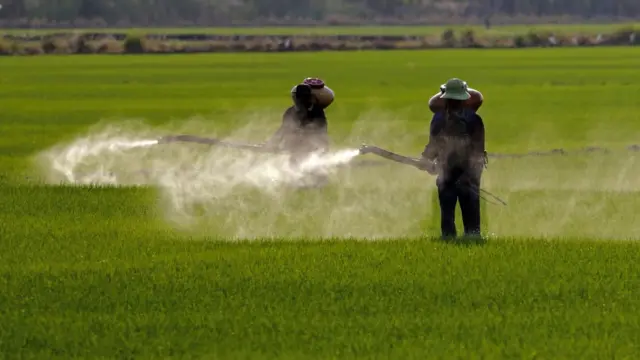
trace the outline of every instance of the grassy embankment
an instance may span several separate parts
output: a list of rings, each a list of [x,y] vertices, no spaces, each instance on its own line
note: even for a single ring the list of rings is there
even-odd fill
[[[288,50],[303,51],[331,50],[335,51],[372,50],[399,50],[445,48],[516,48],[549,46],[549,36],[554,35],[557,46],[626,46],[631,44],[632,35],[640,29],[636,23],[617,23],[619,24],[496,26],[489,29],[478,26],[418,26],[306,27],[218,28],[183,28],[179,29],[163,28],[125,29],[23,29],[1,30],[5,38],[0,40],[0,54],[25,55],[53,54],[132,53],[191,53],[214,52],[257,52],[280,51],[287,47],[283,36],[291,40]]]

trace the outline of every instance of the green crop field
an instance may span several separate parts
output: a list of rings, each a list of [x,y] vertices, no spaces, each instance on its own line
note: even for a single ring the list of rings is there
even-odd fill
[[[115,29],[111,28],[85,29],[0,29],[0,33],[11,34],[33,34],[67,32],[122,32],[145,33],[194,34],[256,34],[279,35],[341,35],[345,34],[356,35],[439,35],[446,29],[453,29],[459,31],[471,29],[480,35],[502,35],[525,34],[531,31],[543,31],[554,32],[558,34],[587,34],[610,33],[620,29],[639,29],[639,23],[629,23],[597,24],[553,24],[498,26],[487,29],[483,26],[454,25],[450,26],[329,26],[307,27],[253,27],[205,28],[196,27],[176,28],[149,28]]]
[[[333,53],[0,57],[0,353],[2,358],[223,358],[227,359],[475,358],[637,358],[640,321],[640,244],[639,153],[626,148],[640,142],[638,48],[575,49],[459,50]],[[611,152],[491,159],[483,179],[484,188],[506,200],[507,206],[485,203],[483,217],[486,241],[445,243],[439,240],[439,215],[434,206],[434,179],[425,173],[367,155],[352,161],[363,166],[331,167],[331,185],[321,189],[297,189],[286,185],[291,179],[277,158],[196,144],[170,144],[128,149],[130,144],[177,132],[252,142],[264,142],[279,125],[281,113],[290,103],[289,90],[306,76],[321,76],[336,93],[336,101],[327,111],[334,150],[339,151],[367,143],[417,157],[427,141],[430,116],[426,101],[448,77],[459,76],[486,96],[482,110],[490,153],[523,153],[561,148],[570,151],[595,146]]]

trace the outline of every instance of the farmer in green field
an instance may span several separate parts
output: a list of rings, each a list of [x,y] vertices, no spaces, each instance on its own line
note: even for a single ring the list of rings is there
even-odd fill
[[[265,146],[289,152],[293,154],[303,156],[313,152],[325,152],[329,146],[327,119],[324,111],[333,101],[333,92],[326,86],[322,80],[314,78],[307,78],[302,83],[295,86],[291,91],[291,95],[293,102],[292,106],[286,109],[282,117],[282,125],[265,145]]]
[[[483,169],[486,165],[485,136],[483,120],[476,112],[482,103],[482,97],[479,92],[473,97],[464,81],[454,78],[447,81],[437,99],[432,98],[429,105],[434,113],[430,126],[430,137],[422,155],[424,165],[423,169],[437,176],[438,197],[441,210],[441,231],[444,238],[456,237],[455,210],[458,200],[460,203],[465,235],[470,236],[480,236],[480,183]]]
[[[263,146],[291,153],[291,163],[294,167],[313,153],[326,153],[329,149],[328,125],[325,110],[334,101],[334,93],[320,78],[306,78],[303,82],[293,87],[291,94],[293,105],[286,109],[282,117],[282,124],[273,136]],[[318,178],[320,182],[325,182],[324,178]]]

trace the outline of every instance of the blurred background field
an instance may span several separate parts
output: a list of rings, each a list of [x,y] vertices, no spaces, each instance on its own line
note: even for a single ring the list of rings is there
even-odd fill
[[[401,35],[440,35],[445,28],[455,31],[473,30],[477,35],[503,35],[526,34],[530,32],[546,32],[558,34],[583,34],[596,35],[600,33],[609,33],[622,29],[629,29],[638,30],[640,25],[636,22],[623,22],[621,23],[591,24],[540,24],[518,25],[501,25],[488,28],[482,25],[455,25],[445,26],[441,25],[377,26],[373,25],[353,26],[280,26],[258,27],[145,27],[121,28],[14,28],[3,28],[0,33],[9,34],[42,35],[68,32],[73,33],[110,33],[167,34],[249,35]]]
[[[155,28],[121,29],[108,28],[88,29],[7,29],[0,40],[0,54],[9,55],[74,54],[100,54],[183,53],[328,51],[381,50],[406,50],[452,48],[477,48],[490,49],[544,47],[636,46],[640,41],[637,23],[622,24],[576,25],[541,25],[482,27],[473,25],[440,27],[436,26],[410,26],[314,27],[218,28],[163,29]]]

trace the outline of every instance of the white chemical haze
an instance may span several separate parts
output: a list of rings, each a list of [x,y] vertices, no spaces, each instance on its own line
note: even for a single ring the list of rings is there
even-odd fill
[[[131,153],[124,154],[125,151],[159,145],[159,141],[154,139],[138,140],[132,138],[118,137],[96,140],[89,137],[80,139],[60,153],[51,158],[51,165],[54,170],[64,175],[66,181],[76,184],[141,185],[166,185],[172,187],[179,185],[172,182],[167,182],[167,169],[175,169],[175,164],[165,163],[158,159],[154,159],[155,164],[152,168],[140,169],[138,173],[151,176],[144,180],[125,181],[117,175],[118,168],[107,167],[102,163],[96,167],[97,171],[85,173],[77,173],[79,168],[96,158],[103,159],[110,156],[126,155],[135,156]],[[279,186],[300,184],[308,173],[317,172],[329,173],[338,165],[345,164],[359,154],[358,149],[348,149],[326,154],[312,154],[293,168],[284,156],[276,157],[266,161],[246,161],[250,156],[237,156],[225,171],[217,171],[212,175],[212,180],[220,185],[234,186],[246,183],[254,185],[264,189],[272,189]],[[124,173],[125,180],[127,175],[131,177],[132,173]],[[186,158],[187,162],[195,160]],[[161,175],[157,179],[153,175]]]
[[[338,149],[326,154],[313,154],[296,166],[292,166],[287,156],[260,154],[245,150],[186,143],[158,144],[157,139],[165,134],[136,122],[95,126],[86,134],[68,143],[58,145],[38,155],[38,161],[46,176],[46,182],[82,185],[153,186],[158,188],[162,196],[162,205],[169,220],[183,228],[196,225],[197,220],[208,221],[213,216],[224,224],[235,226],[232,232],[237,236],[274,236],[278,234],[270,224],[254,226],[256,234],[248,234],[243,213],[231,209],[221,216],[220,210],[228,206],[230,201],[236,202],[237,209],[246,208],[246,204],[260,196],[267,196],[270,201],[255,205],[260,212],[275,213],[284,209],[276,207],[286,194],[312,184],[308,182],[310,173],[331,176],[339,170],[339,166],[348,163],[360,153],[357,149]],[[268,137],[269,132],[254,125],[252,133],[259,130]],[[202,135],[192,125],[187,132]],[[230,138],[238,143],[244,134],[240,131],[237,138]]]
[[[38,165],[50,184],[95,184],[125,186],[139,185],[159,188],[159,206],[167,220],[179,229],[189,231],[201,230],[210,235],[231,238],[300,237],[379,238],[421,235],[429,224],[435,235],[439,230],[433,178],[413,168],[382,161],[386,165],[375,167],[349,167],[360,160],[356,148],[336,149],[325,155],[313,155],[297,168],[292,167],[286,156],[258,154],[250,151],[187,143],[157,144],[156,139],[164,135],[184,133],[250,143],[262,142],[275,130],[272,121],[248,121],[246,126],[224,137],[212,132],[203,121],[193,120],[164,131],[133,121],[112,122],[96,126],[72,141],[55,146],[37,155]],[[484,187],[510,203],[507,207],[487,204],[483,216],[488,217],[488,232],[503,236],[548,237],[568,235],[608,238],[637,238],[640,233],[640,224],[632,219],[634,212],[633,194],[640,189],[640,168],[635,154],[627,153],[624,157],[599,154],[580,157],[551,157],[491,160],[483,179]],[[365,140],[393,151],[406,141],[415,142],[417,135],[426,142],[426,135],[410,131],[393,115],[373,112],[362,116],[355,123],[345,143],[358,144]],[[324,189],[301,189],[311,171],[328,175],[332,184]],[[409,134],[391,138],[388,134]]]

